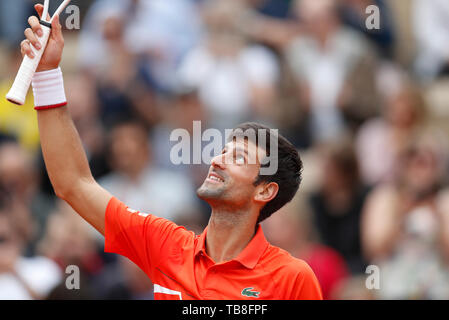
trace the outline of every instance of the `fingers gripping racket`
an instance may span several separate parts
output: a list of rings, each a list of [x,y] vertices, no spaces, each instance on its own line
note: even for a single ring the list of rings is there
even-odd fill
[[[33,77],[39,64],[48,42],[51,31],[51,24],[54,18],[60,14],[70,2],[72,0],[64,0],[56,11],[52,18],[48,20],[49,0],[45,0],[43,14],[40,22],[42,26],[43,35],[37,39],[41,42],[41,49],[38,50],[32,46],[30,47],[34,54],[34,58],[32,59],[25,55],[12,87],[6,96],[6,99],[11,102],[18,105],[23,105]]]

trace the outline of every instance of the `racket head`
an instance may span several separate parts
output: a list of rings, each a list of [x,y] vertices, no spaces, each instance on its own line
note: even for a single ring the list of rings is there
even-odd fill
[[[50,20],[50,24],[52,22],[55,17],[60,15],[62,12],[68,5],[71,1],[72,0],[64,0],[61,4],[57,9]]]

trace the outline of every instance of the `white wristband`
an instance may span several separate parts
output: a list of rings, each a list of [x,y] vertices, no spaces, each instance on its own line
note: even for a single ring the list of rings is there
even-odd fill
[[[65,94],[63,77],[61,69],[59,68],[47,71],[40,72],[36,72],[32,80],[32,84],[35,104],[35,109],[39,110],[43,109],[47,109],[60,107],[66,105],[67,102]]]

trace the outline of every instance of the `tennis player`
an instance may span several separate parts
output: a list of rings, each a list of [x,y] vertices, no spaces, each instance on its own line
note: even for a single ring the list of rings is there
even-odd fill
[[[211,206],[212,212],[208,225],[202,234],[198,236],[165,219],[129,208],[100,186],[93,178],[78,133],[70,117],[65,96],[62,73],[59,67],[64,45],[61,25],[57,17],[53,22],[50,39],[32,82],[43,154],[49,176],[57,196],[69,203],[83,218],[105,236],[105,250],[126,256],[139,266],[152,280],[156,299],[291,299],[322,299],[320,286],[312,270],[304,261],[294,258],[285,251],[268,243],[259,224],[293,198],[300,184],[302,163],[296,150],[286,139],[279,135],[276,139],[278,151],[278,170],[272,175],[260,175],[261,161],[250,162],[248,158],[261,159],[267,155],[268,146],[258,145],[257,139],[230,139],[220,155],[213,158],[208,175],[196,194]],[[30,28],[25,31],[26,38],[21,45],[22,54],[32,57],[31,46],[37,45],[41,27],[37,17],[29,17]],[[240,126],[241,129],[267,129],[261,125],[250,123]],[[268,129],[266,141],[276,141]],[[40,15],[43,9],[42,5],[36,5],[36,9]]]

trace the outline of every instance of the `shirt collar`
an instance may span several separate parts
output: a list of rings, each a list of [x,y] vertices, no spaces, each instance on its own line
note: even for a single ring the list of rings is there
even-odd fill
[[[265,237],[262,228],[258,224],[255,236],[251,240],[249,243],[236,258],[232,259],[239,262],[247,268],[252,269],[255,267],[268,245],[268,243]],[[196,244],[195,249],[195,257],[201,252],[206,255],[206,248],[205,244],[207,231],[207,226],[200,236]]]

